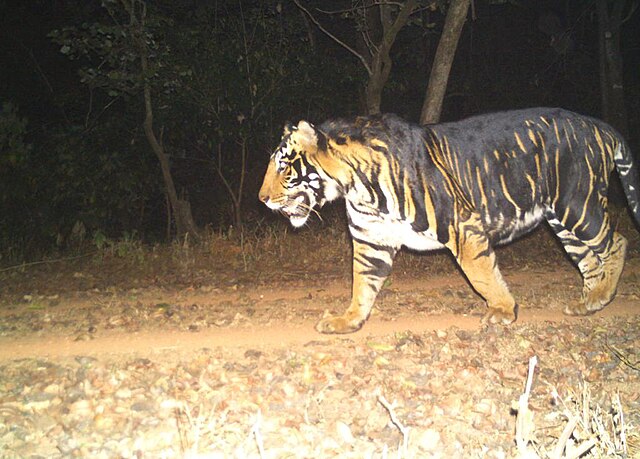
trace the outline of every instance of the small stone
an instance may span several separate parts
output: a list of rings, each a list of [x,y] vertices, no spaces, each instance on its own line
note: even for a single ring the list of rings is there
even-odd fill
[[[352,444],[355,440],[353,435],[349,426],[343,422],[337,420],[335,424],[336,431],[340,439],[344,442],[348,444]]]
[[[24,406],[30,410],[35,411],[42,411],[48,409],[51,404],[50,400],[41,400],[37,401],[33,401],[27,402]]]
[[[93,336],[87,333],[83,333],[85,332],[78,334],[74,339],[74,341],[88,341],[93,339]]]
[[[56,395],[59,394],[61,389],[59,384],[54,383],[47,385],[42,391],[48,394],[52,394]]]
[[[103,414],[98,414],[93,418],[95,428],[99,430],[107,430],[112,428],[114,424],[114,421],[112,417],[106,416]]]
[[[133,403],[131,406],[131,410],[139,412],[150,412],[154,410],[155,409],[155,405],[151,402],[147,401],[141,401],[139,402]]]
[[[252,349],[247,349],[249,350],[245,351],[244,356],[246,358],[254,359],[258,359],[262,354],[262,352],[258,350]]]
[[[602,373],[596,368],[592,368],[585,377],[586,381],[592,383],[602,380]]]
[[[328,437],[324,437],[326,438],[323,438],[320,444],[322,449],[327,450],[339,450],[340,448],[339,444],[332,438]]]
[[[116,398],[121,399],[127,399],[131,398],[132,394],[132,391],[128,388],[121,388],[116,391],[115,396]]]
[[[446,397],[441,401],[440,405],[443,409],[449,416],[456,417],[461,413],[463,404],[461,399],[459,395],[452,394]]]
[[[89,401],[85,399],[81,399],[74,402],[69,405],[69,411],[70,415],[80,417],[84,417],[92,414],[91,405]]]
[[[33,417],[34,425],[39,431],[46,433],[50,431],[55,427],[58,426],[58,421],[51,416],[46,413],[42,413]]]
[[[384,357],[382,356],[377,356],[374,360],[374,364],[378,367],[382,367],[386,366],[390,364],[390,361]]]
[[[436,451],[439,446],[441,438],[440,433],[434,429],[427,429],[423,431],[416,434],[416,441],[419,447],[420,448],[425,451]]]
[[[75,359],[80,365],[85,366],[90,366],[94,364],[97,360],[96,358],[88,356],[79,356],[75,357]]]
[[[163,410],[177,410],[182,408],[183,407],[183,403],[175,399],[164,399],[160,404],[160,408]]]

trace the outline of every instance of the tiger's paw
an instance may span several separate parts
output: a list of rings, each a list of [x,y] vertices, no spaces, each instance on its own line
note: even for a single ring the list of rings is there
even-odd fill
[[[584,316],[593,314],[601,310],[613,300],[616,294],[616,286],[606,282],[600,282],[596,287],[584,294],[581,301],[567,305],[564,310],[564,314],[574,316]]]
[[[342,334],[351,333],[359,330],[365,322],[363,321],[355,322],[347,320],[344,316],[331,316],[329,315],[318,322],[314,329],[319,332],[325,334]]]
[[[563,310],[564,314],[571,316],[584,316],[591,315],[600,310],[603,309],[606,304],[597,303],[593,304],[589,304],[584,302],[577,303],[569,304]]]
[[[488,312],[483,316],[482,320],[482,324],[498,324],[507,325],[513,323],[517,318],[518,307],[516,304],[512,311],[506,311],[501,309],[489,308]]]

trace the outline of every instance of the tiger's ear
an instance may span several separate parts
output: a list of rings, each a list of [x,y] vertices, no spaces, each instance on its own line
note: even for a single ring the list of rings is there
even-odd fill
[[[308,150],[310,149],[315,150],[318,148],[319,136],[323,135],[318,131],[316,130],[314,126],[306,121],[302,120],[298,124],[296,128],[298,141]]]
[[[283,133],[281,139],[284,140],[284,138],[292,133],[295,129],[295,128],[291,122],[287,121],[285,124]]]

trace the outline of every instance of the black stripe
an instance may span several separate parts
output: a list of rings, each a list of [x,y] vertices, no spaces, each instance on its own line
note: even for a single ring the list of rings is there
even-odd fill
[[[385,277],[389,275],[391,271],[392,267],[390,264],[383,260],[372,255],[360,254],[360,257],[365,260],[368,265],[368,269],[361,271],[360,270],[361,274],[369,275],[373,275],[379,277]],[[365,264],[361,262],[361,264]]]
[[[380,177],[380,167],[376,164],[373,169],[372,176],[374,179],[370,181],[370,186],[375,194],[377,198],[378,208],[380,213],[387,214],[389,213],[386,196],[385,196],[379,183],[375,178]]]
[[[353,240],[361,244],[371,247],[373,250],[378,251],[383,251],[388,253],[392,257],[394,256],[397,250],[392,247],[388,246],[379,245],[363,239],[355,237],[352,237]]]

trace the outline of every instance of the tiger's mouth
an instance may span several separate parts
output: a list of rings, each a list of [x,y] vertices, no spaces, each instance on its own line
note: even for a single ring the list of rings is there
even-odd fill
[[[278,210],[291,221],[289,222],[295,227],[299,227],[304,225],[308,219],[312,209],[313,205],[309,196],[305,193],[300,193],[287,201],[287,205]]]

